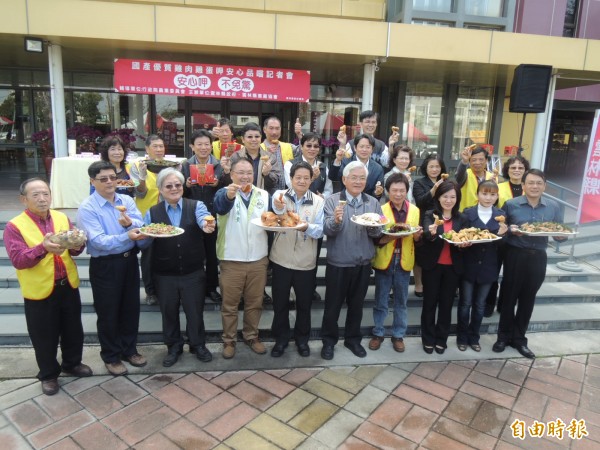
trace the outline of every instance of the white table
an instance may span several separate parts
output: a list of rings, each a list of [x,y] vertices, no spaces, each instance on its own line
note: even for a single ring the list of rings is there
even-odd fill
[[[90,188],[90,183],[87,171],[91,163],[99,160],[99,157],[95,158],[83,157],[62,157],[53,159],[50,181],[50,185],[52,192],[52,208],[78,208],[83,200],[89,196]]]

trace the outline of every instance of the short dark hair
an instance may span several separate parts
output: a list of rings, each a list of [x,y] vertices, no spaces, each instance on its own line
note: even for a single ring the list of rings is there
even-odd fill
[[[114,166],[109,162],[100,160],[102,161],[96,161],[91,164],[88,169],[88,174],[90,178],[94,178],[103,170],[112,170],[116,175],[116,170]]]
[[[484,153],[485,159],[488,160],[489,158],[489,154],[487,150],[482,146],[481,145],[477,145],[472,151],[471,153],[471,157],[475,155],[480,153]]]
[[[359,116],[359,122],[362,122],[364,119],[374,117],[377,121],[379,118],[379,114],[371,110],[364,110]]]
[[[407,192],[409,191],[410,187],[410,183],[407,177],[403,174],[398,172],[393,172],[387,179],[385,183],[385,188],[388,193],[391,186],[391,185],[397,183],[401,183],[405,184]]]
[[[440,197],[446,193],[452,190],[456,191],[456,203],[452,209],[452,216],[454,217],[458,212],[460,206],[461,198],[461,191],[457,183],[451,180],[444,180],[438,187],[434,195],[434,209],[442,215],[443,209],[440,203]]]
[[[237,158],[232,160],[231,165],[230,172],[234,170],[234,169],[239,163],[244,162],[245,162],[249,163],[253,170],[254,173],[254,166],[252,162],[249,158],[244,157],[240,157],[238,160]]]
[[[118,136],[106,136],[100,144],[100,155],[102,160],[105,161],[110,162],[108,154],[108,150],[111,146],[115,146],[120,145],[124,152],[123,160],[120,163],[121,168],[124,168],[126,163],[126,158],[128,149],[126,148],[124,143],[122,139]]]
[[[533,175],[541,177],[543,180],[545,184],[546,180],[546,177],[543,171],[541,170],[533,168],[526,171],[523,176],[522,181],[524,184],[528,175]]]
[[[153,141],[159,140],[163,140],[163,138],[155,134],[149,134],[145,141],[145,145],[146,147],[150,146]]]
[[[33,182],[40,181],[42,181],[48,188],[50,191],[50,187],[47,181],[42,179],[38,177],[33,177],[23,181],[20,185],[19,190],[20,195],[25,196],[26,196],[27,190],[27,185]]]
[[[218,119],[217,124],[220,127],[224,126],[228,126],[232,131],[233,133],[233,128],[230,119],[226,118],[223,117],[223,118]]]
[[[366,134],[358,134],[354,139],[354,146],[356,147],[360,141],[360,140],[365,139],[367,139],[374,150],[375,144],[375,139],[373,136]]]
[[[403,152],[408,153],[409,157],[409,167],[413,165],[414,158],[415,156],[414,152],[410,147],[405,145],[405,144],[400,143],[396,143],[392,149],[392,150],[390,154],[390,161],[392,161],[397,157],[400,152]]]
[[[262,134],[262,130],[259,126],[259,125],[253,122],[247,122],[242,129],[242,131],[241,133],[243,137],[248,131],[257,131]]]
[[[202,137],[208,137],[211,143],[212,143],[214,139],[212,135],[208,130],[204,129],[195,129],[190,138],[190,145],[194,145],[196,139]]]
[[[280,126],[282,126],[282,122],[281,121],[278,117],[274,116],[270,116],[266,118],[263,123],[263,127],[266,127],[269,121],[272,120],[276,120],[279,122]]]
[[[429,163],[430,162],[435,160],[439,163],[441,170],[440,174],[437,179],[438,181],[440,178],[442,173],[447,173],[446,170],[446,166],[442,158],[434,154],[427,156],[420,166],[420,172],[423,176],[427,177],[427,167]]]
[[[504,164],[502,170],[502,175],[505,180],[509,180],[509,175],[508,171],[510,166],[511,165],[518,161],[522,163],[525,168],[525,172],[529,170],[530,168],[530,164],[528,160],[522,156],[518,155],[517,156],[513,156],[508,159]]]
[[[490,179],[489,180],[485,180],[478,184],[477,193],[478,194],[482,191],[496,192],[496,194],[499,190],[497,183],[494,180]]]
[[[311,178],[312,179],[313,174],[313,170],[310,164],[305,161],[301,161],[293,164],[290,170],[290,178],[293,178],[295,173],[298,169],[305,169],[309,170]]]
[[[300,142],[301,145],[305,145],[303,144],[309,141],[316,140],[317,140],[320,146],[321,141],[321,137],[317,133],[311,132],[307,132],[309,133],[304,134],[301,139]]]

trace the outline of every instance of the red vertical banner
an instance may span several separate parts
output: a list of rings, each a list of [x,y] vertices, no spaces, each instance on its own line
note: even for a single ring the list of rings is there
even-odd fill
[[[578,211],[579,217],[578,223],[586,223],[600,220],[600,129],[599,124],[600,110],[596,110],[588,152],[581,192],[580,203]]]

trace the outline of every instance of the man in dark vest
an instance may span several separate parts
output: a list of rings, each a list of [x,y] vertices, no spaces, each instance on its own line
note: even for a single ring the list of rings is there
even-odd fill
[[[156,284],[163,325],[163,339],[169,351],[163,360],[163,366],[169,367],[176,363],[183,350],[184,342],[180,332],[179,309],[181,303],[187,320],[186,333],[189,340],[190,353],[195,353],[199,361],[208,362],[212,360],[212,355],[205,345],[205,331],[203,318],[206,280],[204,269],[205,254],[203,233],[212,233],[215,229],[215,221],[202,201],[181,198],[183,194],[184,177],[181,172],[171,168],[161,170],[157,178],[157,186],[164,201],[150,208],[145,217],[145,224],[162,223],[182,228],[183,234],[168,238],[148,239],[139,243],[139,247],[152,246],[151,272]]]

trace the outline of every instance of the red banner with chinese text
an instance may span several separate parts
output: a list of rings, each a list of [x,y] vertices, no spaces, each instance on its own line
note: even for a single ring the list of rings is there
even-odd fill
[[[600,220],[600,129],[599,124],[600,110],[596,110],[585,169],[581,192],[580,204],[578,209],[579,219],[576,223],[586,223]]]
[[[219,98],[229,98],[239,100],[258,100],[278,102],[308,102],[310,97],[310,72],[305,70],[296,70],[276,68],[236,66],[231,65],[120,59],[116,59],[114,65],[114,87],[117,92],[133,94],[151,94]]]

